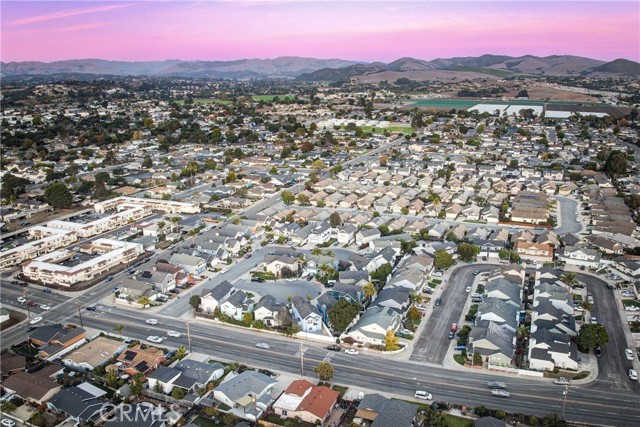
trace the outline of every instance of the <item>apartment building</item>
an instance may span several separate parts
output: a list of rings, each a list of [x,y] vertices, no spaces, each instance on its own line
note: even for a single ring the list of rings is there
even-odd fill
[[[120,210],[120,205],[141,205],[152,210],[160,210],[167,213],[176,214],[183,213],[194,214],[200,212],[200,206],[193,203],[186,203],[167,200],[147,199],[128,197],[123,196],[97,203],[93,206],[96,213],[102,213],[109,210],[116,209]]]
[[[0,253],[0,269],[8,268],[19,264],[27,260],[46,254],[55,250],[72,244],[78,240],[77,234],[68,230],[56,229],[40,226],[30,228],[30,237],[37,239],[31,242],[12,248]]]

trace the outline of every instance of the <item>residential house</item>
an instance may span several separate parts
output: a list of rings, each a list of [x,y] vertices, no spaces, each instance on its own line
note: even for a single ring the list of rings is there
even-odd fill
[[[273,410],[276,415],[292,419],[298,419],[303,422],[311,424],[323,425],[339,398],[339,392],[324,386],[316,386],[304,379],[299,379],[292,382],[289,386],[280,396],[273,405]]]
[[[569,265],[582,266],[592,269],[598,269],[600,266],[601,254],[595,250],[577,246],[565,246],[560,252],[558,258],[562,261]]]
[[[31,373],[22,372],[12,375],[5,379],[2,383],[2,388],[27,401],[37,404],[41,404],[49,400],[61,389],[61,385],[50,378],[51,369],[45,369]],[[61,371],[59,366],[52,366],[57,371]]]
[[[299,296],[293,296],[291,303],[291,311],[292,315],[297,322],[302,331],[308,333],[315,333],[322,332],[323,325],[322,321],[322,317],[315,307],[303,298]]]
[[[339,271],[339,282],[345,284],[352,284],[361,287],[365,286],[370,280],[369,273],[365,270],[359,270],[353,271],[351,270]]]
[[[297,259],[291,256],[285,255],[266,255],[263,262],[265,266],[267,271],[273,274],[279,278],[282,274],[283,270],[287,269],[292,272],[297,273],[299,268],[299,264]]]
[[[410,290],[403,287],[391,287],[385,286],[376,296],[373,305],[377,307],[387,307],[392,309],[399,314],[402,315],[408,310],[410,303]]]
[[[237,321],[242,321],[244,313],[251,312],[253,308],[253,301],[247,297],[247,294],[241,290],[237,290],[220,305],[220,309],[221,313]]]
[[[337,239],[340,244],[351,244],[355,239],[355,234],[357,231],[357,227],[352,224],[347,224],[338,228]]]
[[[121,353],[128,346],[125,343],[101,336],[96,338],[79,348],[63,357],[63,364],[73,370],[91,371],[97,367],[105,364],[113,357]]]
[[[493,321],[495,323],[513,331],[517,331],[518,321],[519,307],[509,302],[506,302],[496,298],[486,298],[483,302],[479,303],[475,321],[475,326],[488,327],[489,322]]]
[[[523,260],[527,260],[539,262],[553,262],[553,248],[546,244],[541,244],[528,242],[518,241],[515,245],[515,251]]]
[[[186,255],[188,254],[174,253],[169,260],[169,262],[175,265],[184,269],[185,273],[190,274],[197,276],[201,275],[206,269],[206,262],[203,258],[196,256]]]
[[[59,391],[52,399],[47,402],[48,409],[58,414],[64,414],[79,425],[97,421],[103,415],[105,400],[103,397],[107,392],[89,383],[86,382],[79,385],[66,388]]]
[[[278,382],[270,377],[256,371],[247,370],[233,377],[228,379],[214,389],[213,394],[215,399],[229,407],[229,411],[236,416],[245,419],[256,422],[271,405],[273,401],[272,393],[274,385]]]
[[[576,345],[568,334],[555,333],[542,329],[530,334],[528,358],[530,368],[534,370],[554,370],[554,368],[567,369],[577,371],[579,365]]]
[[[479,354],[483,357],[483,361],[487,362],[492,366],[511,366],[514,354],[515,344],[516,332],[503,327],[490,320],[487,327],[480,327],[472,329],[469,339],[468,353],[473,354]]]
[[[54,356],[64,354],[86,342],[86,338],[85,329],[78,327],[64,327],[59,324],[46,324],[37,328],[28,334],[28,342],[37,349],[38,353],[41,358],[51,358]]]
[[[122,365],[124,372],[132,376],[138,373],[147,374],[153,370],[158,368],[165,360],[165,355],[163,351],[152,346],[148,346],[144,348],[140,345],[137,345],[133,347],[126,349],[117,357],[117,361],[122,363]],[[116,369],[115,365],[109,365],[106,370]]]
[[[13,375],[26,370],[26,360],[25,356],[19,355],[15,355],[5,354],[0,360],[0,382],[10,375]]]
[[[177,363],[172,367],[161,367],[148,376],[149,388],[154,390],[158,387],[162,388],[163,392],[167,394],[171,393],[174,387],[182,388],[187,394],[195,392],[197,388],[202,388],[206,387],[208,383],[220,379],[224,374],[224,366],[219,363],[206,363],[189,359],[183,359]]]
[[[231,284],[225,280],[212,289],[205,289],[201,292],[200,309],[207,313],[212,313],[236,291]]]
[[[411,269],[407,269],[401,271],[393,276],[387,283],[385,287],[402,287],[408,290],[413,292],[418,291],[422,288],[424,281],[425,277],[424,273],[418,270]]]
[[[255,306],[253,312],[254,320],[263,322],[267,327],[274,327],[281,326],[278,314],[281,307],[276,301],[274,297],[266,293],[258,302]]]
[[[388,331],[396,332],[401,322],[401,317],[392,309],[388,307],[371,307],[362,314],[357,322],[346,335],[351,338],[360,343],[372,345],[385,345],[386,335]]]
[[[419,405],[402,400],[386,398],[378,394],[365,394],[359,404],[355,416],[364,420],[372,427],[414,427],[415,421]]]

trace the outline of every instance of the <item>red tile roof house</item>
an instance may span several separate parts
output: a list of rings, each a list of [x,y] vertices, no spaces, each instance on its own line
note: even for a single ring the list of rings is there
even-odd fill
[[[323,424],[326,419],[337,402],[340,393],[324,386],[315,386],[310,382],[306,380],[294,380],[273,405],[273,409],[276,415],[283,416],[290,418],[298,418],[303,421],[313,424]]]

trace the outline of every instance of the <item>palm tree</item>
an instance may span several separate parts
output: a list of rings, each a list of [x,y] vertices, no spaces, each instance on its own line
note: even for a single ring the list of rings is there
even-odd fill
[[[146,296],[141,296],[137,301],[137,303],[143,305],[143,306],[147,305],[151,303],[150,299]]]
[[[587,301],[582,301],[580,305],[585,311],[585,320],[586,318],[586,313],[589,313],[593,306],[593,304]]]
[[[185,357],[187,353],[185,346],[180,346],[176,351],[175,356],[177,359],[181,359]]]
[[[572,287],[578,283],[578,281],[576,278],[576,274],[572,272],[565,272],[560,278],[561,281],[567,285],[571,287]]]
[[[371,299],[377,294],[377,290],[374,284],[370,282],[368,282],[363,288],[363,292],[364,294],[366,299],[370,300]]]
[[[322,250],[321,249],[316,247],[317,248],[313,248],[310,252],[311,255],[320,255],[322,254]]]
[[[117,324],[113,327],[113,331],[117,332],[120,335],[122,335],[122,331],[126,328],[125,327],[124,325]]]

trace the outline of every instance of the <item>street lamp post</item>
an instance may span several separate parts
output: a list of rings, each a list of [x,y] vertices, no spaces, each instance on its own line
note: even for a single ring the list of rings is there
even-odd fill
[[[191,345],[190,328],[190,322],[188,319],[186,322],[187,333],[188,345],[188,349],[190,353],[191,351]]]
[[[563,391],[563,402],[562,419],[566,418],[565,417],[565,413],[566,403],[568,392],[568,385],[565,384],[565,388]]]
[[[80,326],[83,327],[83,321],[80,308],[80,303],[77,299],[76,302],[79,318],[80,322]]]
[[[29,302],[28,297],[28,290],[26,287],[24,290],[24,296],[27,301],[26,302],[28,313],[28,318],[31,318]]]

